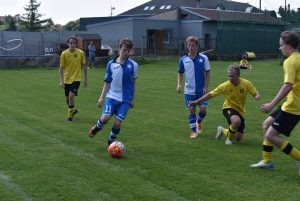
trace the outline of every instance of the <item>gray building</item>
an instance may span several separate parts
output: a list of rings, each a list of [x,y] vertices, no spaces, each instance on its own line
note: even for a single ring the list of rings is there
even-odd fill
[[[216,54],[222,55],[231,54],[237,54],[243,51],[257,51],[261,54],[277,54],[277,47],[269,47],[268,43],[277,43],[280,32],[284,30],[284,23],[275,16],[274,12],[262,11],[247,3],[243,3],[223,0],[191,0],[187,1],[179,0],[175,1],[153,0],[142,5],[125,12],[115,17],[102,18],[97,24],[93,21],[90,25],[85,18],[85,29],[89,32],[98,33],[102,38],[103,44],[108,44],[116,49],[118,40],[125,37],[131,38],[134,41],[136,53],[143,52],[158,54],[181,53],[184,48],[184,38],[190,35],[198,36],[201,40],[200,48],[205,50],[210,49],[214,49]],[[259,40],[264,37],[268,44],[262,43],[256,45],[255,41]]]

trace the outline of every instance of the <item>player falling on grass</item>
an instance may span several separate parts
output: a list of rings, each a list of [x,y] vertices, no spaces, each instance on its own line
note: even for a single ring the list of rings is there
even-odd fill
[[[89,131],[89,135],[92,139],[96,134],[97,132],[101,130],[106,123],[110,120],[113,115],[115,115],[115,119],[114,124],[111,130],[110,136],[108,138],[108,145],[115,141],[120,131],[122,122],[123,122],[127,114],[128,110],[134,106],[133,102],[134,98],[135,90],[135,80],[137,77],[138,70],[138,66],[136,62],[129,58],[129,54],[133,47],[133,44],[131,40],[127,38],[120,40],[119,49],[119,56],[112,60],[108,62],[105,76],[103,89],[98,101],[98,106],[101,107],[105,100],[105,102],[102,113],[97,122]]]
[[[242,139],[245,126],[245,122],[244,118],[245,112],[245,103],[247,94],[251,94],[258,102],[260,98],[259,93],[250,81],[246,80],[247,79],[240,78],[240,69],[238,65],[231,65],[228,69],[228,81],[221,84],[216,88],[202,97],[196,100],[189,103],[189,107],[193,107],[200,102],[206,101],[220,94],[224,94],[225,98],[225,101],[223,105],[223,114],[227,120],[229,127],[226,129],[221,126],[218,126],[217,131],[216,139],[220,140],[223,134],[227,137],[225,142],[227,145],[231,145],[233,140],[234,139],[238,141]]]
[[[196,36],[191,36],[186,39],[186,45],[188,52],[188,54],[182,57],[179,61],[179,65],[177,83],[177,92],[180,93],[182,87],[181,87],[184,75],[185,75],[185,89],[184,87],[186,109],[189,109],[190,113],[188,118],[190,127],[192,131],[190,137],[190,138],[194,138],[203,131],[202,120],[205,118],[208,105],[207,101],[201,102],[197,104],[200,110],[198,114],[198,119],[196,116],[196,107],[188,107],[188,103],[197,99],[201,97],[207,93],[210,77],[210,64],[207,56],[198,52],[199,50],[199,40]]]
[[[289,138],[292,131],[299,121],[300,119],[300,55],[297,48],[300,42],[299,34],[290,31],[286,31],[281,34],[279,42],[280,50],[284,56],[289,57],[283,62],[284,78],[284,82],[280,90],[271,102],[263,104],[261,107],[261,111],[265,113],[269,113],[280,101],[286,97],[286,101],[265,120],[263,124],[264,137],[263,144],[262,160],[256,164],[249,165],[253,168],[273,169],[272,156],[273,147],[275,146],[295,160],[300,161],[300,151],[291,145],[287,140],[279,135],[282,134]]]
[[[76,48],[77,42],[76,37],[72,36],[67,39],[69,48],[62,52],[60,59],[60,66],[59,70],[60,78],[60,86],[65,90],[65,94],[66,102],[68,106],[68,111],[67,120],[72,122],[74,115],[78,112],[75,108],[75,100],[74,100],[77,95],[81,80],[81,68],[84,67],[84,87],[87,87],[87,68],[86,64],[85,55],[82,50]]]

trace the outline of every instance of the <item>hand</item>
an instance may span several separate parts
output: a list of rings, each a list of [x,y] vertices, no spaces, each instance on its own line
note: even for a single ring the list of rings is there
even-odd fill
[[[177,85],[177,92],[180,93],[181,91],[181,85]]]
[[[135,106],[134,102],[133,101],[130,105],[130,108],[134,108]]]
[[[203,94],[207,94],[208,93],[208,89],[209,88],[205,87],[203,89]]]
[[[64,89],[65,87],[64,83],[62,82],[59,83],[60,87]]]
[[[197,102],[195,101],[191,101],[190,103],[189,101],[188,107],[191,108],[196,106],[197,104]]]
[[[266,103],[262,105],[260,109],[261,111],[265,113],[269,113],[273,108],[274,106],[270,103]]]
[[[85,89],[88,85],[88,83],[85,79],[84,84]]]
[[[97,103],[98,107],[101,108],[101,107],[104,102],[104,98],[100,97]]]
[[[258,101],[259,101],[261,97],[260,98],[260,94],[257,94],[254,98]]]

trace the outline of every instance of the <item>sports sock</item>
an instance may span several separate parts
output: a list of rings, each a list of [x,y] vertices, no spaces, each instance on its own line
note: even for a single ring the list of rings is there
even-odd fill
[[[197,123],[199,123],[197,124],[201,123],[201,121],[205,118],[206,114],[199,112],[198,115]]]
[[[74,110],[74,106],[69,106],[68,111],[68,118],[72,118]]]
[[[120,131],[121,130],[114,127],[112,127],[110,135],[108,139],[108,144],[110,144],[115,141]]]
[[[281,144],[280,150],[282,151],[293,158],[294,159],[300,161],[300,151],[295,148],[294,148],[286,139],[282,145]]]
[[[234,128],[230,125],[228,129],[223,129],[223,134],[226,135],[229,140],[233,140],[234,138],[234,133],[238,130]]]
[[[102,130],[103,126],[104,128],[105,123],[102,122],[100,118],[99,118],[96,125],[95,124],[95,128],[97,132],[101,130]]]
[[[189,114],[189,120],[190,128],[191,128],[193,132],[196,132],[196,115],[195,114],[191,114],[190,116]]]
[[[262,156],[264,163],[270,163],[272,160],[272,153],[274,146],[274,145],[267,140],[264,140],[263,143],[263,151]]]

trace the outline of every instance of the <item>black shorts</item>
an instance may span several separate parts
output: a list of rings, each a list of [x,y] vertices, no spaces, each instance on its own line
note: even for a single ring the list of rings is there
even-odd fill
[[[279,108],[270,115],[270,116],[274,118],[274,122],[272,123],[272,127],[280,133],[288,137],[290,136],[291,132],[300,120],[300,115],[296,115],[282,111],[280,106]]]
[[[80,81],[75,81],[71,84],[65,84],[65,96],[69,96],[69,93],[72,92],[76,95],[74,96],[77,96],[77,93],[80,85]]]
[[[231,108],[227,108],[223,109],[223,114],[225,117],[229,125],[231,125],[230,117],[234,115],[238,115],[240,117],[241,121],[241,123],[238,129],[237,130],[238,132],[243,133],[244,133],[245,123],[245,121],[243,117],[235,110]]]

